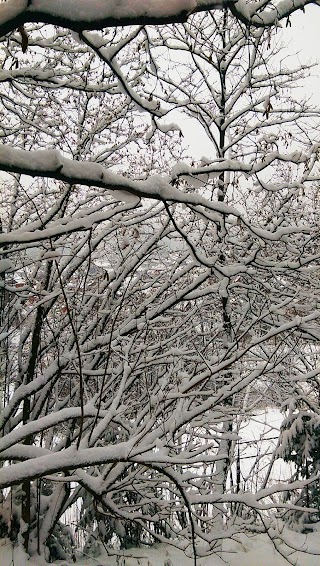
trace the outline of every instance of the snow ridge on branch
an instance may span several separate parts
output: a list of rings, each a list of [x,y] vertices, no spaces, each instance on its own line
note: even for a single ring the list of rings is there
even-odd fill
[[[314,0],[281,0],[278,4],[261,1],[248,3],[241,0],[173,0],[169,2],[162,0],[134,0],[124,3],[108,0],[70,0],[66,2],[58,2],[54,0],[7,0],[0,4],[0,34],[4,35],[29,22],[39,22],[61,26],[76,31],[81,31],[85,29],[101,29],[107,27],[121,25],[153,25],[186,21],[191,13],[219,9],[229,9],[236,18],[247,25],[258,27],[269,27],[275,25],[281,20],[288,17],[294,12],[310,4],[319,4]]]

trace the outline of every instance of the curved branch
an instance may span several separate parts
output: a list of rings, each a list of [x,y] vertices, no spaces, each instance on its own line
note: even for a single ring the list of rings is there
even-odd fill
[[[31,0],[30,6],[28,0],[7,0],[0,8],[0,34],[4,35],[24,24],[30,22],[38,22],[56,25],[76,31],[99,29],[116,26],[161,24],[186,21],[191,12],[198,11],[204,11],[217,8],[227,8],[237,0],[172,0],[168,1],[158,0],[148,3],[143,0],[133,0],[129,2],[114,2],[107,0],[70,0],[66,3],[53,0]]]
[[[8,0],[0,4],[0,35],[5,35],[29,22],[33,22],[56,25],[79,32],[85,30],[102,29],[106,27],[133,25],[156,25],[182,22],[186,21],[191,13],[219,9],[230,9],[234,16],[248,26],[261,27],[270,27],[277,24],[279,20],[289,17],[295,11],[309,4],[319,5],[318,0],[282,0],[277,5],[267,3],[263,0],[258,2],[247,3],[243,0],[170,0],[170,2],[159,0],[147,3],[143,0],[133,0],[129,2],[114,2],[106,0],[70,0],[66,2],[58,2],[54,0]]]

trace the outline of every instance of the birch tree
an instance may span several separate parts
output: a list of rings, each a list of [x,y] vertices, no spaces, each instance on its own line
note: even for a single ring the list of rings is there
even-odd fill
[[[98,33],[83,30],[115,23],[115,4],[109,3],[110,14],[87,25],[85,6],[62,16],[35,4],[11,16],[16,30],[3,41],[1,133],[5,142],[0,149],[0,164],[4,173],[1,210],[4,231],[1,236],[3,375],[5,379],[2,416],[0,488],[11,488],[2,509],[3,529],[13,537],[21,538],[27,551],[61,559],[73,547],[59,519],[81,497],[85,526],[97,520],[99,536],[108,542],[114,532],[123,544],[166,539],[195,557],[221,551],[221,540],[258,524],[231,514],[231,504],[240,504],[260,518],[259,527],[281,539],[266,511],[271,508],[286,512],[292,504],[275,501],[272,495],[316,481],[313,477],[282,485],[267,485],[253,494],[230,486],[230,470],[238,435],[237,418],[249,413],[263,387],[297,396],[304,392],[300,383],[317,378],[318,368],[310,366],[310,351],[318,342],[318,217],[303,206],[312,186],[319,181],[317,127],[318,111],[294,100],[290,87],[307,69],[283,69],[277,54],[277,39],[262,25],[251,31],[227,11],[206,12],[207,3],[185,23],[149,28],[145,23],[172,21],[185,6],[181,1],[163,15],[151,15],[134,27],[110,27]],[[199,162],[185,154],[181,118],[172,122],[172,109],[197,119],[212,143],[212,156]],[[30,20],[37,21],[22,30],[16,27]],[[124,23],[137,22],[123,12]],[[14,6],[8,1],[4,13]]]

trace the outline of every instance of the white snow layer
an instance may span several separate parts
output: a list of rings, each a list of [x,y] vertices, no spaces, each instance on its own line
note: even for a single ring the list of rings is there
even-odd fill
[[[35,11],[41,11],[67,18],[85,19],[87,22],[91,19],[97,19],[97,13],[101,19],[108,18],[117,19],[135,17],[143,14],[148,17],[169,17],[174,15],[183,11],[190,12],[196,7],[197,3],[195,0],[172,0],[164,2],[161,0],[130,0],[125,2],[117,0],[68,0],[68,3],[64,0],[33,0],[32,7]]]

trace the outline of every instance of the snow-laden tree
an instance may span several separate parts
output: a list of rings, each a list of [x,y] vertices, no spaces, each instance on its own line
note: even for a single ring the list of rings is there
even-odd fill
[[[318,411],[314,412],[302,407],[304,399],[297,399],[296,402],[292,401],[289,407],[288,416],[284,421],[281,430],[279,454],[286,461],[294,464],[294,472],[293,476],[296,480],[301,478],[308,479],[319,472],[320,464],[320,428]],[[319,481],[307,484],[301,489],[285,494],[285,500],[291,499],[301,507],[314,508],[315,512],[310,515],[302,510],[285,513],[285,520],[295,527],[306,532],[310,529],[312,530],[315,523],[319,521],[320,503],[320,486]],[[312,396],[309,402],[312,405]]]
[[[114,532],[124,546],[146,540],[169,540],[195,556],[221,550],[221,540],[245,529],[270,528],[270,536],[281,537],[265,513],[270,507],[287,510],[292,505],[271,497],[291,487],[267,484],[254,494],[230,485],[230,472],[239,423],[267,393],[282,399],[305,394],[304,381],[316,379],[319,370],[311,365],[318,339],[318,216],[306,204],[318,179],[317,111],[294,100],[290,87],[306,69],[284,69],[275,40],[268,30],[250,30],[225,10],[192,15],[187,23],[157,27],[112,28],[94,34],[75,23],[72,34],[60,27],[33,24],[4,38],[2,51],[0,167],[4,172],[1,211],[4,234],[0,235],[2,288],[2,396],[0,488],[11,487],[2,507],[3,531],[21,539],[30,553],[49,551],[54,558],[71,549],[70,537],[59,519],[80,497],[83,503],[82,525],[107,543]],[[199,121],[212,143],[212,155],[198,163],[182,155],[183,112]],[[246,519],[231,513],[239,503],[245,508]],[[313,477],[291,484],[302,489]],[[40,21],[56,24],[45,16],[42,8]],[[172,122],[171,110],[181,113]],[[34,0],[27,15],[37,8]]]

